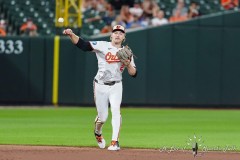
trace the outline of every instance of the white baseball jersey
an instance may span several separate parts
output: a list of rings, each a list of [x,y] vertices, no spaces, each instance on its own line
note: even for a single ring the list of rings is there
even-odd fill
[[[96,54],[98,61],[98,71],[96,77],[95,75],[95,79],[102,83],[106,82],[117,81],[121,81],[122,79],[122,73],[125,67],[120,61],[116,55],[117,51],[118,51],[123,48],[117,48],[112,45],[111,42],[103,41],[90,41],[91,47],[92,45],[93,50]],[[134,68],[135,66],[135,65],[133,57],[132,58],[131,60],[131,64]]]

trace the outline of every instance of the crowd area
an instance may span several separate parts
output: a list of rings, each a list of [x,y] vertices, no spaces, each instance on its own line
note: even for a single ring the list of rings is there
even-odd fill
[[[185,21],[202,15],[199,4],[199,0],[187,0],[191,2],[187,6],[184,0],[169,0],[169,2],[172,2],[174,6],[172,10],[166,15],[166,10],[159,5],[160,0],[100,0],[83,0],[82,3],[83,25],[87,25],[91,24],[95,22],[103,21],[104,26],[99,29],[98,33],[106,33],[111,32],[112,26],[119,24],[123,26],[127,29],[132,28],[153,26],[157,26],[175,22]],[[36,36],[38,35],[38,27],[31,18],[28,18],[25,23],[21,25],[17,32],[13,30],[11,26],[8,26],[8,20],[4,18],[4,13],[0,13],[0,36],[12,35],[16,35],[18,33],[21,35]],[[239,5],[239,0],[219,0],[219,4],[221,4],[223,8],[227,10],[235,8]],[[93,16],[85,16],[90,12],[98,13]]]
[[[140,27],[157,26],[166,24],[172,22],[176,22],[188,20],[201,15],[198,3],[194,1],[192,1],[189,7],[185,6],[184,0],[178,0],[175,7],[172,11],[171,17],[166,18],[164,10],[162,10],[157,2],[153,0],[133,1],[120,2],[120,0],[112,1],[108,2],[104,0],[86,0],[83,6],[83,11],[85,12],[89,10],[95,10],[98,12],[105,12],[105,15],[101,16],[97,15],[96,17],[92,17],[84,20],[86,21],[83,22],[88,23],[94,21],[99,21],[101,18],[105,22],[106,26],[101,29],[101,33],[105,33],[110,32],[113,25],[119,24],[125,27],[126,29]]]
[[[171,13],[166,16],[166,11],[159,5],[159,1],[153,0],[130,0],[126,1],[122,0],[112,0],[108,1],[104,0],[84,0],[83,11],[86,12],[89,10],[94,10],[100,13],[105,12],[106,13],[102,16],[97,15],[96,17],[92,17],[83,21],[86,23],[97,21],[102,19],[106,25],[101,29],[100,33],[107,33],[111,31],[112,26],[119,24],[125,27],[126,29],[140,27],[157,26],[166,24],[174,22],[179,22],[188,20],[202,15],[199,4],[199,0],[191,0],[190,4],[186,5],[185,0],[174,0],[174,5],[173,10],[172,8]],[[220,0],[219,4],[221,4],[223,8],[227,10],[232,9],[238,6],[238,0]],[[173,2],[173,1],[169,0],[169,3]]]
[[[29,18],[20,26],[19,31],[21,36],[38,36],[37,29],[38,29],[36,24],[34,24],[33,20],[30,18]],[[3,37],[8,35],[9,36],[13,36],[17,35],[17,31],[14,31],[11,25],[8,25],[8,21],[4,19],[1,19],[0,22],[0,36],[4,36]]]

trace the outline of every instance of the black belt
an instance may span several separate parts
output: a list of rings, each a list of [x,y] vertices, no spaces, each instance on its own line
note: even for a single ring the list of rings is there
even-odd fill
[[[102,84],[107,85],[111,86],[114,85],[116,83],[122,82],[120,81],[112,81],[110,82],[105,82]],[[101,83],[98,82],[98,80],[94,79],[95,82],[99,84],[101,84]]]

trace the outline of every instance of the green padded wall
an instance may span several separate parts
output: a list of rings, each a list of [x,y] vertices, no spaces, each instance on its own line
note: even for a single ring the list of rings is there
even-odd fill
[[[177,23],[127,33],[127,40],[125,43],[131,47],[135,55],[135,61],[138,71],[138,78],[133,78],[127,74],[127,70],[124,71],[123,78],[123,104],[127,105],[188,106],[230,106],[232,105],[239,106],[240,102],[240,74],[239,70],[240,66],[240,47],[239,43],[240,31],[240,13],[230,11],[196,19],[187,22]],[[38,37],[34,38],[26,37],[8,37],[0,39],[0,104],[23,104],[27,103],[40,104],[52,104],[53,90],[53,81],[54,37]],[[94,105],[93,92],[93,79],[97,72],[97,59],[95,54],[91,52],[83,52],[71,43],[67,37],[60,36],[59,59],[59,75],[58,98],[58,104],[83,105]],[[109,40],[109,36],[89,40]],[[21,49],[21,45],[23,50],[21,54],[16,53]]]

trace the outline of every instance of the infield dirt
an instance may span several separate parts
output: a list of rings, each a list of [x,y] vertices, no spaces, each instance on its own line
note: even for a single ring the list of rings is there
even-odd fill
[[[0,160],[192,160],[235,160],[240,160],[240,152],[199,152],[195,159],[191,151],[175,151],[171,152],[163,151],[156,149],[132,149],[124,148],[119,151],[108,151],[107,149],[103,149],[83,147],[72,147],[38,146],[33,146],[11,145],[0,145]]]

